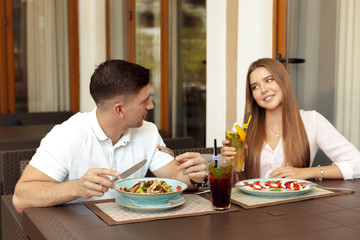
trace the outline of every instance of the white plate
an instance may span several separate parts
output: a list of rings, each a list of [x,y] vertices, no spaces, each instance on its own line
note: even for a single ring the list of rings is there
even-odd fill
[[[250,194],[262,196],[281,197],[288,196],[292,196],[306,193],[313,189],[315,186],[315,184],[309,181],[296,179],[274,178],[263,178],[261,179],[250,179],[241,181],[236,183],[235,186],[237,187],[243,192]],[[268,181],[277,181],[279,180],[288,182],[289,181],[306,182],[305,186],[306,185],[305,189],[299,190],[283,189],[280,191],[274,191],[271,188],[267,189],[256,190],[248,186],[244,185],[244,182],[253,183],[257,181],[261,182],[259,183],[264,183]]]
[[[158,211],[170,209],[181,205],[185,203],[185,198],[181,195],[179,195],[175,197],[168,200],[167,203],[163,204],[153,205],[143,205],[135,204],[134,201],[128,198],[121,195],[115,198],[116,202],[122,206],[132,209],[144,211]]]

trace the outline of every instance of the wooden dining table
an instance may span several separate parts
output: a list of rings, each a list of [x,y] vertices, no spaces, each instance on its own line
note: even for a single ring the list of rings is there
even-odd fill
[[[36,208],[26,209],[23,214],[23,231],[32,239],[82,239],[86,240],[97,239],[109,240],[114,239],[170,239],[177,240],[194,239],[199,240],[212,239],[231,240],[262,239],[275,240],[319,239],[334,240],[342,239],[351,240],[360,239],[360,179],[353,180],[325,180],[317,183],[322,186],[353,189],[355,192],[335,196],[325,197],[250,209],[238,207],[237,211],[222,212],[218,214],[206,214],[198,216],[190,216],[159,220],[122,224],[110,226],[100,218],[83,203],[66,204],[54,207]]]

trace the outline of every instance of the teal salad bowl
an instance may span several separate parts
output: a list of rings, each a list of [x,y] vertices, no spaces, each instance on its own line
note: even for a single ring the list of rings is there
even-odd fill
[[[131,201],[135,205],[141,206],[145,205],[149,205],[153,206],[165,204],[171,199],[175,199],[179,197],[182,192],[187,189],[187,185],[184,182],[172,179],[151,177],[145,177],[147,178],[142,178],[128,179],[120,181],[115,183],[115,190],[122,196],[120,197],[125,197]],[[136,193],[125,191],[127,189],[133,188],[138,183],[143,181],[151,181],[159,183],[165,182],[167,184],[161,184],[167,187],[172,189],[172,192],[156,193],[158,192],[146,193],[145,186],[142,191],[141,189],[136,190],[144,193]],[[157,187],[156,189],[163,188],[161,187]]]

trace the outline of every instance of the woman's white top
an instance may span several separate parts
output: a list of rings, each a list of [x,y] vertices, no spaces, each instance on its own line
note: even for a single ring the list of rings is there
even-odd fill
[[[345,180],[356,178],[360,178],[360,153],[355,146],[348,141],[345,137],[341,135],[329,121],[316,111],[308,111],[300,110],[301,117],[307,134],[310,148],[310,167],[313,164],[316,153],[320,149],[338,166]],[[282,137],[274,150],[266,143],[264,145],[261,154],[260,178],[267,178],[274,170],[283,166],[284,160],[284,153],[283,140]]]

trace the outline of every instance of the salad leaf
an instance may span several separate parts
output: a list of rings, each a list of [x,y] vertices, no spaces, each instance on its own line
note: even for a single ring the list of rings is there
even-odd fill
[[[158,181],[156,178],[155,180],[151,180],[145,181],[147,180],[140,181],[130,188],[124,188],[124,191],[129,192],[137,193],[142,194],[152,194],[157,193],[159,194],[169,192],[174,192],[172,188],[164,181]]]

